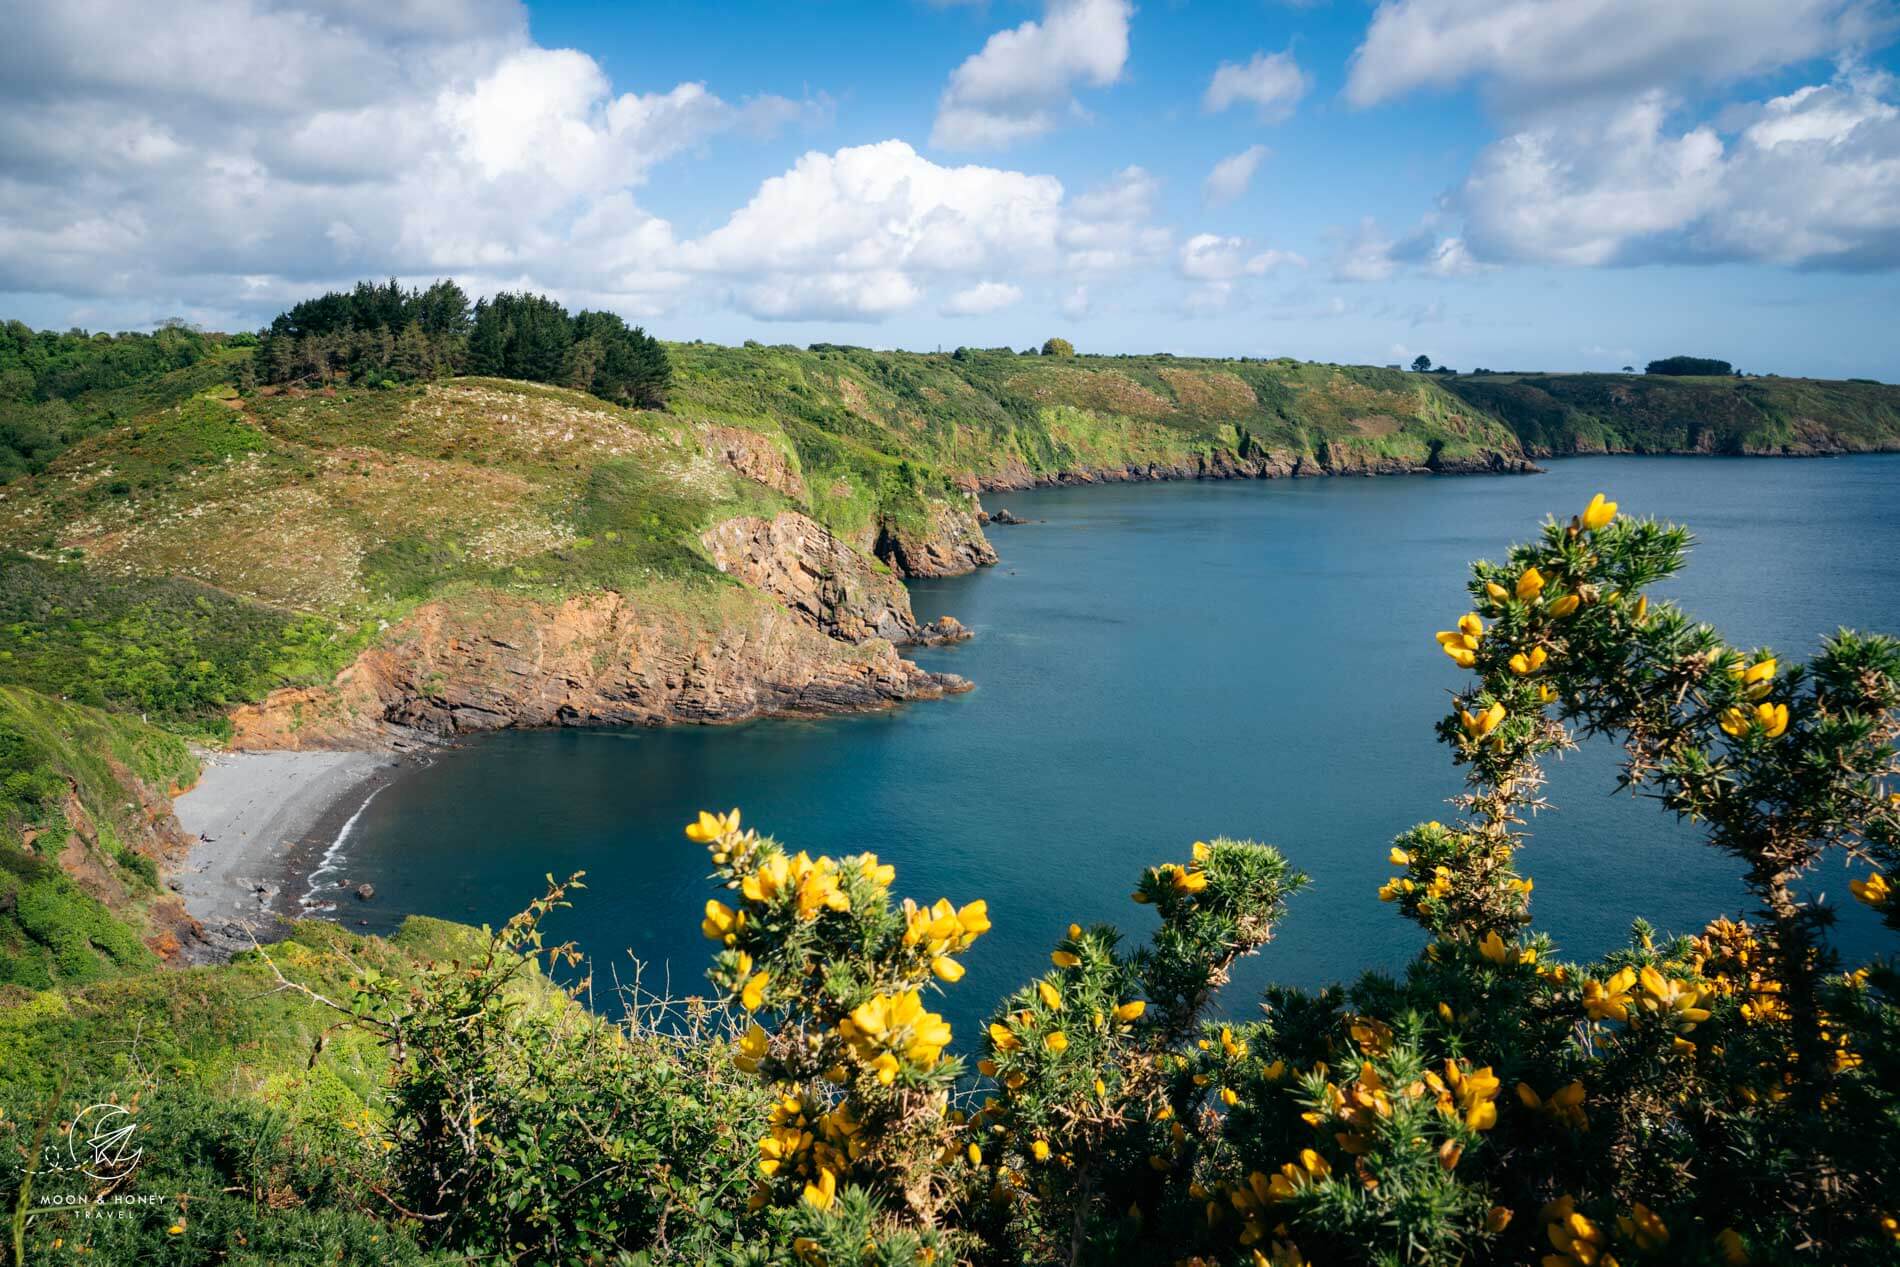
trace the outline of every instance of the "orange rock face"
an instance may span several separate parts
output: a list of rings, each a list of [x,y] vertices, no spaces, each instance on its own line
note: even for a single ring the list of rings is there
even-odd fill
[[[963,678],[923,671],[879,638],[853,646],[820,633],[808,617],[735,589],[715,603],[647,606],[611,590],[549,603],[490,593],[424,604],[364,653],[328,687],[281,690],[233,713],[234,748],[381,748],[411,732],[441,738],[511,726],[622,725],[738,721],[760,716],[862,711],[969,689]]]

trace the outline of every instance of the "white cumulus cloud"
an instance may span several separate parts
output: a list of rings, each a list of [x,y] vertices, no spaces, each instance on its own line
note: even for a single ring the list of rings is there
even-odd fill
[[[1585,99],[1604,101],[1661,87],[1725,83],[1838,51],[1867,28],[1869,6],[1854,0],[1481,0],[1383,0],[1352,59],[1346,94],[1355,105],[1370,106],[1421,88],[1447,89],[1467,81],[1479,81],[1497,102],[1515,111],[1530,112]]]
[[[1246,193],[1259,166],[1269,153],[1267,147],[1257,144],[1217,161],[1206,178],[1203,187],[1204,201],[1210,205],[1223,205],[1237,200]]]
[[[1290,50],[1269,54],[1258,52],[1245,64],[1224,62],[1216,69],[1204,94],[1203,107],[1207,112],[1216,113],[1242,103],[1251,104],[1262,122],[1278,122],[1290,116],[1299,101],[1310,88],[1310,78],[1298,65]]]
[[[1054,130],[1064,119],[1082,113],[1072,93],[1077,85],[1107,86],[1119,80],[1129,52],[1128,26],[1133,10],[1128,0],[1050,0],[1043,17],[992,35],[981,50],[954,70],[940,101],[931,140],[933,145],[961,149],[997,148]]]
[[[1850,74],[1736,111],[1745,123],[1732,133],[1709,123],[1673,124],[1669,100],[1654,93],[1621,107],[1512,133],[1482,151],[1459,196],[1471,249],[1480,259],[1594,266],[1658,261],[1752,260],[1799,267],[1890,268],[1900,264],[1900,114],[1891,80],[1883,75]]]
[[[974,316],[991,314],[1018,303],[1024,294],[1016,285],[992,281],[983,281],[973,286],[957,291],[941,307],[943,314],[953,316]]]

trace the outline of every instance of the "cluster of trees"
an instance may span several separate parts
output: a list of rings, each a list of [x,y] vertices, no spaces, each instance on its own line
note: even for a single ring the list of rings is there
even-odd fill
[[[1735,373],[1732,364],[1726,360],[1688,356],[1673,356],[1648,362],[1644,372],[1653,375],[1680,376],[1727,376]]]
[[[573,315],[547,296],[506,292],[473,303],[454,281],[440,280],[425,288],[404,289],[393,279],[381,285],[364,281],[348,292],[332,292],[304,301],[278,316],[261,336],[255,372],[265,383],[328,383],[339,381],[375,384],[429,379],[459,373],[492,375],[570,386],[618,403],[644,408],[663,406],[672,371],[660,342],[610,312],[582,311]]]

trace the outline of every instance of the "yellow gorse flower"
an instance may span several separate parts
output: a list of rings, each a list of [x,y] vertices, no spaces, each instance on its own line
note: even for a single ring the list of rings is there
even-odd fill
[[[1460,708],[1458,714],[1463,730],[1469,739],[1478,740],[1488,736],[1508,715],[1501,702],[1493,702],[1489,707],[1476,714]]]
[[[853,1049],[854,1054],[873,1069],[880,1084],[891,1085],[900,1069],[899,1058],[925,1069],[935,1068],[952,1037],[951,1028],[941,1015],[926,1010],[916,989],[893,995],[879,995],[860,1005],[839,1025],[839,1030]]]
[[[1627,1021],[1630,1004],[1629,994],[1637,982],[1637,974],[1632,968],[1622,968],[1605,981],[1586,980],[1583,984],[1583,1004],[1587,1015],[1593,1020]]]
[[[1533,566],[1526,569],[1517,579],[1514,589],[1516,599],[1527,602],[1534,601],[1545,587],[1546,581],[1537,567]]]
[[[700,810],[696,821],[685,827],[685,833],[689,839],[699,843],[710,844],[738,831],[740,822],[740,811],[736,807],[727,814],[716,814]]]
[[[1575,613],[1581,604],[1581,597],[1576,594],[1566,594],[1553,601],[1548,608],[1550,614],[1557,618],[1565,618]]]
[[[1547,664],[1548,652],[1543,646],[1536,646],[1527,653],[1521,652],[1513,655],[1508,662],[1509,667],[1514,674],[1524,676],[1538,672]]]
[[[1720,728],[1731,737],[1740,737],[1757,728],[1769,739],[1779,738],[1786,730],[1789,723],[1789,710],[1787,704],[1763,702],[1750,707],[1735,707],[1724,710],[1719,719]]]
[[[1497,1122],[1496,1100],[1502,1085],[1490,1066],[1467,1071],[1459,1060],[1446,1060],[1442,1079],[1436,1072],[1427,1071],[1423,1080],[1438,1096],[1437,1107],[1444,1116],[1461,1118],[1469,1128],[1479,1131],[1489,1131]]]
[[[1461,617],[1455,630],[1441,631],[1434,635],[1442,650],[1463,668],[1471,668],[1475,662],[1475,654],[1484,631],[1482,619],[1475,613],[1468,613]]]
[[[1892,888],[1883,873],[1876,872],[1864,879],[1849,880],[1849,890],[1856,899],[1871,907],[1881,907],[1887,904],[1892,895]]]
[[[1519,1082],[1515,1089],[1518,1099],[1526,1108],[1544,1113],[1562,1123],[1580,1131],[1588,1129],[1588,1120],[1582,1108],[1585,1097],[1585,1089],[1581,1081],[1574,1080],[1545,1098],[1540,1096],[1528,1083]]]
[[[1616,516],[1618,503],[1606,500],[1601,492],[1594,495],[1581,517],[1582,528],[1589,531],[1596,531],[1608,525]]]
[[[1772,683],[1777,671],[1777,660],[1770,657],[1749,665],[1738,659],[1729,669],[1730,675],[1740,680],[1748,697],[1753,700],[1760,700],[1772,690]]]

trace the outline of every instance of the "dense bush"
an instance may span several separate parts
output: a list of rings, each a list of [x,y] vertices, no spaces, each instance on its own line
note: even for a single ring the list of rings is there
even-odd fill
[[[1731,363],[1725,360],[1687,356],[1674,356],[1649,362],[1644,369],[1646,374],[1677,376],[1726,376],[1734,372]]]
[[[34,331],[17,320],[0,325],[0,483],[40,469],[81,435],[128,414],[143,403],[152,381],[203,361],[219,348],[222,336],[208,335],[171,323],[153,333],[91,334],[77,329],[65,333]]]

